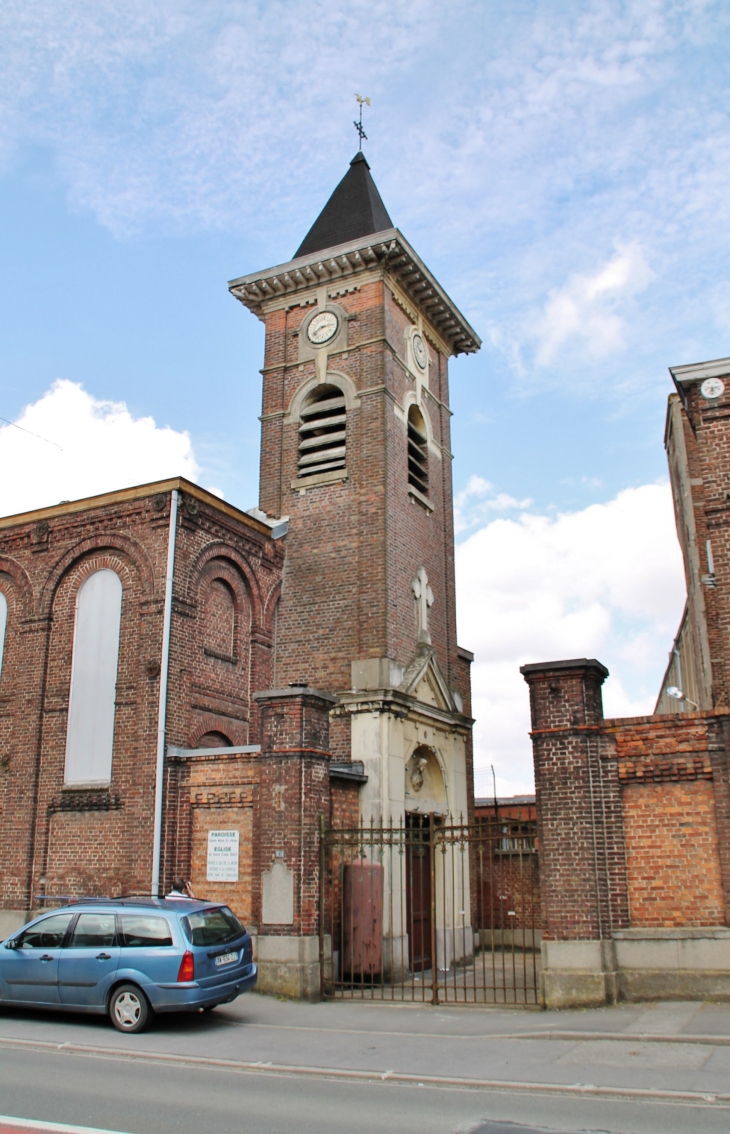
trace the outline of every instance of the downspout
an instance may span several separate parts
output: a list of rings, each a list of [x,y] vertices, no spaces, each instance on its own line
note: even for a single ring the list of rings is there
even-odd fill
[[[165,590],[158,718],[155,791],[151,896],[158,896],[160,881],[161,843],[164,782],[164,767],[166,724],[173,585],[178,503],[178,489],[173,489],[171,495],[171,503]]]

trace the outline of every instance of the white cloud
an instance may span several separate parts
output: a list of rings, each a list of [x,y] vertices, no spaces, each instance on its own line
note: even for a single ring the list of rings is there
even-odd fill
[[[26,408],[13,425],[0,426],[0,515],[8,515],[129,486],[180,475],[196,481],[199,470],[187,432],[178,432],[168,427],[159,428],[151,417],[133,418],[124,403],[96,400],[79,385],[59,379],[41,399]]]
[[[579,339],[585,356],[599,358],[622,349],[625,345],[624,336],[624,321],[618,310],[620,303],[643,290],[653,277],[653,273],[646,263],[641,248],[635,244],[620,249],[602,268],[592,275],[573,275],[562,288],[552,291],[534,331],[539,344],[535,360],[539,366],[549,365],[568,341]]]
[[[459,534],[487,519],[490,513],[511,511],[517,509],[525,509],[533,503],[531,497],[520,500],[504,492],[495,493],[493,485],[478,475],[472,475],[465,488],[454,497],[454,520],[455,532]]]
[[[553,517],[533,514],[494,519],[457,547],[457,591],[461,644],[474,651],[473,680],[476,768],[482,774],[494,763],[500,795],[530,790],[532,779],[528,690],[518,670],[523,663],[595,656],[612,671],[603,691],[606,716],[651,713],[684,601],[684,579],[668,484],[626,489],[610,502]]]

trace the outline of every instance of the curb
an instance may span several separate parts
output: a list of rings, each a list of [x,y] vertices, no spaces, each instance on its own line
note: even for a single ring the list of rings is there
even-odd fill
[[[422,1086],[448,1087],[496,1092],[535,1093],[583,1097],[636,1099],[724,1106],[730,1105],[730,1094],[715,1092],[679,1091],[644,1088],[603,1087],[590,1084],[559,1084],[524,1081],[493,1080],[429,1075],[419,1075],[389,1070],[385,1072],[318,1067],[232,1060],[144,1051],[135,1051],[78,1044],[30,1040],[11,1040],[0,1037],[0,1046],[8,1048],[33,1049],[49,1052],[100,1056],[125,1060],[232,1070],[251,1073],[374,1082],[388,1082]]]

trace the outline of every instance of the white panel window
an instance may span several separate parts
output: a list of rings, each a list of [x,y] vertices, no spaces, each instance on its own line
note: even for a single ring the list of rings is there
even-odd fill
[[[122,583],[114,571],[103,569],[91,574],[79,588],[77,600],[65,766],[65,783],[109,782],[111,776],[115,702],[122,598]]]
[[[8,601],[5,595],[0,590],[0,677],[2,677],[2,655],[5,650],[5,634],[8,624]]]
[[[7,600],[4,594],[0,590],[0,678],[2,675],[2,671],[4,648],[4,644],[6,632],[8,608]]]

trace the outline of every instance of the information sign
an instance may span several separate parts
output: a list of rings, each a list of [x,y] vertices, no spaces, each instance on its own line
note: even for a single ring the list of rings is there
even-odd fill
[[[207,868],[207,882],[237,882],[239,878],[239,830],[209,830],[208,835]]]

